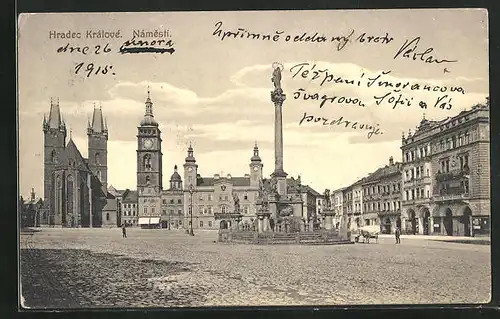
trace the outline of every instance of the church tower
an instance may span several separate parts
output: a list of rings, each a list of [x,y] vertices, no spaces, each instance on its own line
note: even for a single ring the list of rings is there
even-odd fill
[[[145,104],[145,114],[138,128],[138,133],[137,138],[138,142],[137,157],[137,189],[140,193],[145,187],[155,189],[155,192],[159,192],[163,189],[162,184],[162,169],[161,132],[153,115],[153,103],[151,102],[149,89],[148,94]]]
[[[54,175],[54,171],[59,162],[61,155],[65,148],[65,140],[67,135],[66,126],[60,114],[59,99],[56,103],[51,99],[50,111],[48,121],[45,115],[44,116],[43,124],[44,140],[44,201],[49,213],[49,224],[54,224],[54,203],[55,201],[53,188],[55,184]]]
[[[257,144],[256,142],[253,151],[253,156],[251,157],[250,170],[250,185],[253,186],[258,187],[259,185],[260,180],[262,180],[263,174],[262,169],[263,171],[263,165],[261,159],[259,155],[259,150]]]
[[[104,194],[107,194],[107,149],[108,133],[107,124],[104,120],[101,107],[97,108],[94,106],[92,122],[88,122],[87,134],[88,138],[88,161],[89,167],[94,175],[97,176],[101,183]]]
[[[184,189],[189,190],[190,185],[192,185],[196,190],[197,182],[197,170],[198,166],[196,163],[196,158],[195,160],[193,149],[191,144],[190,143],[188,150],[187,157],[185,158],[184,171]]]

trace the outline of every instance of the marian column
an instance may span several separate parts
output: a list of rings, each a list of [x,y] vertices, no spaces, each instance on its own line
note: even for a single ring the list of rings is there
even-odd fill
[[[274,89],[271,93],[271,100],[274,104],[275,108],[275,137],[274,135],[275,143],[275,169],[271,176],[275,179],[276,190],[281,196],[286,195],[286,174],[283,168],[283,136],[282,113],[282,106],[286,97],[281,87],[281,72],[283,68],[282,64],[274,63],[273,66],[273,70],[272,81],[274,85]]]

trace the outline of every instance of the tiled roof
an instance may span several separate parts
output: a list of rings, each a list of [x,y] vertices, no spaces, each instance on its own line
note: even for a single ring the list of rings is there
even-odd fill
[[[373,173],[364,179],[364,182],[367,183],[379,180],[380,178],[392,175],[400,172],[400,165],[402,164],[397,162],[393,164],[395,165],[387,165],[378,169]]]
[[[103,211],[116,211],[117,209],[117,200],[115,199],[108,199],[104,208],[103,207]]]
[[[136,203],[138,199],[138,196],[137,191],[128,190],[128,188],[123,194],[122,202],[125,203]]]

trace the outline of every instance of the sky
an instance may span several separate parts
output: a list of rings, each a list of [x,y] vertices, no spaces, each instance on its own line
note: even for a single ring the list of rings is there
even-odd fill
[[[274,106],[270,99],[272,64],[277,61],[283,65],[281,86],[287,97],[283,104],[284,170],[291,176],[301,176],[303,182],[322,192],[327,188],[333,190],[346,186],[387,164],[391,155],[396,162],[401,160],[401,133],[415,130],[424,115],[427,119],[438,120],[453,116],[477,103],[483,103],[489,91],[487,11],[478,9],[437,9],[405,10],[218,12],[25,14],[18,19],[18,110],[19,184],[21,195],[28,196],[32,187],[39,197],[43,195],[43,116],[49,112],[51,98],[58,99],[68,131],[85,158],[87,154],[86,126],[95,105],[101,105],[108,124],[108,184],[118,189],[136,189],[136,169],[137,127],[145,112],[145,101],[149,87],[155,118],[159,123],[163,141],[163,184],[167,185],[174,166],[182,167],[189,142],[193,145],[199,173],[204,177],[220,173],[242,176],[248,172],[254,144],[258,143],[266,177],[274,170]],[[133,30],[168,30],[175,53],[119,54],[118,49],[126,41],[132,39]],[[383,72],[391,71],[381,79],[393,82],[414,83],[463,88],[464,92],[431,92],[406,88],[398,92],[375,85],[367,87],[367,79]],[[378,127],[382,133],[367,138],[367,130],[300,122],[305,113],[333,120],[341,118]],[[433,47],[431,54],[436,59],[457,60],[449,63],[427,63],[402,56],[394,57],[400,48],[419,36],[417,53]],[[360,80],[361,86],[324,81],[310,72],[305,78],[296,72],[302,62],[337,77]],[[294,99],[299,88],[318,96],[356,98],[365,106],[342,103],[326,103],[320,108],[321,101]],[[222,33],[242,28],[252,33],[279,35],[278,41],[213,35],[220,20]],[[68,44],[72,46],[109,46],[110,52],[97,54],[57,53],[57,49]],[[121,39],[85,39],[87,30],[94,31],[120,32]],[[87,76],[82,72],[88,63],[98,66],[112,65],[110,73]],[[49,39],[49,31],[82,33],[82,39]],[[329,41],[321,42],[292,41],[302,33],[324,35]],[[393,94],[397,98],[399,94],[411,100],[411,106],[392,107],[387,101]],[[367,36],[394,38],[388,43],[361,42],[356,40],[363,32]],[[452,109],[434,108],[436,100],[447,94],[443,101],[451,99]],[[341,50],[331,38],[351,35],[350,40]],[[80,62],[86,65],[75,75],[75,68]],[[375,99],[390,92],[378,106]],[[428,103],[428,109],[419,108],[419,100]]]

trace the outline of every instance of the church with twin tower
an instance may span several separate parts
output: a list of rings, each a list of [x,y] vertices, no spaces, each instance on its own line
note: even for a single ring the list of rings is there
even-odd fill
[[[100,227],[106,223],[106,216],[102,217],[109,199],[107,188],[107,152],[108,130],[106,122],[103,117],[102,109],[94,107],[92,118],[88,123],[87,131],[88,145],[88,158],[84,158],[73,140],[71,131],[68,142],[66,124],[61,115],[59,100],[51,100],[49,116],[44,115],[42,128],[44,135],[44,206],[40,217],[40,224],[63,227]]]

